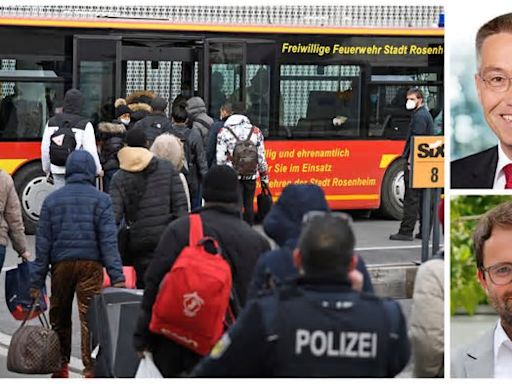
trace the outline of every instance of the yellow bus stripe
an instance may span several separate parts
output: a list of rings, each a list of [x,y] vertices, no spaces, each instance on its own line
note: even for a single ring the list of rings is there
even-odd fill
[[[381,162],[380,160],[379,168],[383,169],[387,169],[390,163],[394,160],[400,155],[397,154],[383,154],[381,157]]]
[[[273,26],[239,25],[188,24],[172,24],[160,21],[150,22],[142,22],[138,21],[128,22],[124,22],[115,20],[101,21],[77,20],[39,19],[0,19],[0,25],[45,27],[93,28],[132,29],[182,31],[211,32],[284,33],[315,34],[333,34],[380,35],[388,35],[427,36],[444,36],[444,29],[440,28],[416,29],[390,28],[357,28],[313,27]]]
[[[0,168],[10,174],[12,174],[14,171],[16,169],[23,163],[27,160],[25,159],[1,159],[0,162]]]

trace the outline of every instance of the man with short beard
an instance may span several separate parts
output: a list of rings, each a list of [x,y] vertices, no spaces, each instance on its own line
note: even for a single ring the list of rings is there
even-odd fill
[[[496,325],[473,344],[465,347],[457,353],[452,360],[452,377],[512,378],[512,255],[511,251],[512,247],[512,201],[500,204],[488,212],[481,218],[473,235],[474,245],[478,271],[477,276],[491,304],[498,314],[500,318]]]

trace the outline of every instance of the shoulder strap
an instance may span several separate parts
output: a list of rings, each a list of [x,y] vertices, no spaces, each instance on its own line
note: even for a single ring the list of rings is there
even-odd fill
[[[204,237],[203,234],[202,220],[199,214],[190,214],[189,217],[189,246],[194,246]]]
[[[250,141],[252,135],[255,129],[255,128],[256,127],[252,126],[246,140],[244,141],[248,141],[246,142]]]
[[[225,128],[234,136],[237,141],[239,141],[239,138],[238,137],[234,132],[229,126],[224,126],[224,128]],[[252,132],[251,133],[252,135]]]
[[[197,118],[193,121],[196,121],[202,125],[207,129],[211,128],[210,127],[210,123],[209,125],[205,120],[198,118]]]

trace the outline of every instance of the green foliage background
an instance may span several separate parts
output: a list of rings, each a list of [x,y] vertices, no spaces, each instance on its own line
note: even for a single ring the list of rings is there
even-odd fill
[[[472,316],[478,304],[486,303],[486,297],[476,277],[476,260],[473,251],[473,246],[472,235],[480,216],[500,203],[511,200],[512,196],[461,196],[453,197],[451,201],[451,224],[450,228],[451,244],[451,311],[452,315],[457,309],[462,309]]]

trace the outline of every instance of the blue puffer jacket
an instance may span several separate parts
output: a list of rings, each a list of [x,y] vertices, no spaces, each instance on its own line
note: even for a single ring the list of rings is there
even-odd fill
[[[95,186],[96,165],[91,155],[83,150],[76,150],[69,155],[66,164],[66,185],[50,194],[43,203],[38,224],[36,240],[36,258],[33,272],[31,276],[31,287],[39,288],[43,285],[50,265],[66,260],[100,260],[106,268],[112,283],[124,281],[121,260],[118,252],[117,241],[117,233],[111,199],[108,194],[98,191]]]
[[[270,279],[278,284],[298,276],[298,269],[294,266],[292,252],[297,245],[302,227],[302,218],[305,213],[312,211],[329,211],[323,190],[314,184],[299,185],[291,184],[284,189],[279,199],[265,218],[263,225],[264,232],[277,243],[281,248],[267,252],[260,257],[255,268],[249,289],[248,298],[253,298],[257,296],[259,291],[266,288],[267,283]],[[359,256],[357,268],[364,276],[363,291],[373,293],[373,288],[364,260]]]

